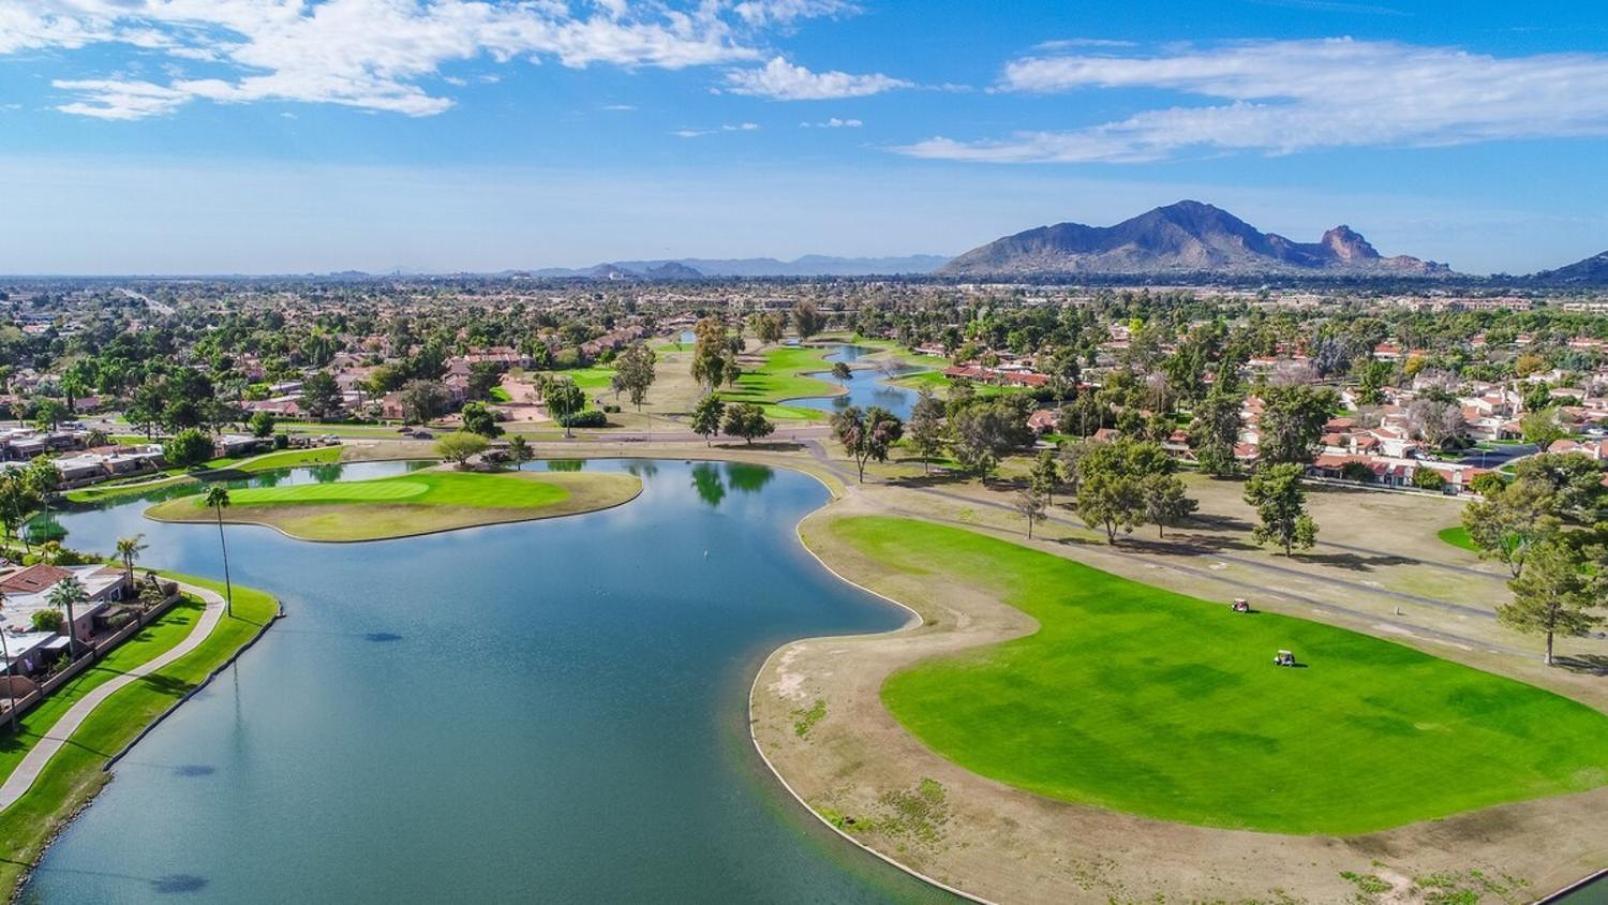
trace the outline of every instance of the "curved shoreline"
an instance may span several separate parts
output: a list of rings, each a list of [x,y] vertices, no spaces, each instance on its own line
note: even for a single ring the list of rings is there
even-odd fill
[[[1581,801],[1605,798],[1604,791],[1599,789],[1595,796],[1591,792],[1560,795],[1513,804],[1489,807],[1432,821],[1423,821],[1392,830],[1353,837],[1291,836],[1168,823],[1116,812],[1106,812],[1107,822],[1143,829],[1153,827],[1172,837],[1204,841],[1213,833],[1218,843],[1227,841],[1230,845],[1214,844],[1213,849],[1233,849],[1232,843],[1245,836],[1266,838],[1253,841],[1253,846],[1265,854],[1282,854],[1291,859],[1308,857],[1324,850],[1329,850],[1328,861],[1339,861],[1338,856],[1348,852],[1357,859],[1352,867],[1359,871],[1377,870],[1392,887],[1390,896],[1404,895],[1416,882],[1409,876],[1393,874],[1377,858],[1372,861],[1361,857],[1360,851],[1374,845],[1381,845],[1388,849],[1399,843],[1403,845],[1402,857],[1392,861],[1407,861],[1419,856],[1434,859],[1435,853],[1424,838],[1433,835],[1437,826],[1454,827],[1453,835],[1479,825],[1486,819],[1503,821],[1516,818],[1517,826],[1526,822],[1546,826],[1546,814],[1536,814],[1552,805],[1559,809],[1580,809]],[[796,639],[778,646],[761,663],[749,688],[749,721],[750,739],[760,757],[785,790],[819,821],[859,848],[914,877],[969,901],[993,904],[998,901],[978,892],[969,891],[939,879],[909,863],[897,853],[890,853],[848,832],[809,802],[799,784],[784,774],[784,770],[766,749],[761,737],[761,713],[757,702],[766,679],[779,680],[778,658],[802,652],[807,656],[811,648],[825,644],[840,645],[833,653],[842,655],[842,644],[869,643],[891,639],[906,639],[926,622],[915,608],[885,593],[869,588],[840,571],[826,560],[804,537],[804,527],[810,518],[832,518],[825,513],[834,504],[842,501],[843,497],[835,495],[833,501],[803,517],[795,527],[795,534],[806,551],[824,568],[838,580],[913,614],[914,618],[898,628],[872,635],[826,636]],[[1199,880],[1216,874],[1227,858],[1201,856],[1191,860],[1185,857],[1179,864],[1187,868],[1185,880],[1194,877],[1194,884],[1183,891],[1159,887],[1142,890],[1141,895],[1166,895],[1168,902],[1175,891],[1185,896],[1219,894],[1219,888],[1199,888]],[[970,774],[980,786],[1002,789],[1006,797],[1033,801],[1046,810],[1058,810],[1074,822],[1088,816],[1090,824],[1099,824],[1097,809],[1055,802]],[[1116,900],[1105,890],[1085,896],[1063,888],[1053,892],[1035,889],[1036,895],[1020,896],[1029,901],[1099,901]],[[838,783],[852,783],[856,781],[849,771],[857,763],[849,753],[838,750],[839,770],[827,770]],[[1301,887],[1293,871],[1290,879],[1298,883],[1295,891],[1303,895],[1318,895],[1310,901],[1328,901],[1332,891],[1324,888]],[[1590,883],[1599,874],[1592,874],[1565,887],[1560,891],[1541,896],[1532,901],[1548,902],[1565,893]],[[828,672],[851,672],[865,664],[846,661],[840,656],[832,660],[833,669]],[[920,755],[936,762],[949,763],[911,737],[912,749],[919,749]],[[1016,854],[1007,847],[991,852],[1000,861],[1016,861]],[[767,714],[770,721],[766,726],[785,740],[789,736],[777,728],[778,713]],[[1470,866],[1488,867],[1491,863],[1471,854]],[[787,705],[783,699],[792,696],[778,691],[776,705],[785,709]],[[931,765],[921,765],[906,772],[918,776]],[[1510,829],[1504,836],[1510,846],[1517,833]],[[798,699],[806,700],[817,692],[801,692]],[[1094,892],[1089,886],[1080,886],[1082,893]],[[1332,881],[1343,867],[1328,875]],[[1229,896],[1242,894],[1245,890],[1235,889]],[[922,659],[938,652],[929,652],[914,659]],[[807,664],[801,672],[809,676],[810,670]],[[897,852],[906,852],[905,845],[898,845]],[[1281,891],[1286,887],[1275,884],[1272,888]],[[1305,866],[1318,867],[1317,859]],[[1086,833],[1094,827],[1079,827]],[[1123,894],[1133,894],[1132,890],[1122,889]],[[1072,835],[1077,835],[1070,828],[1062,826]],[[969,772],[950,763],[962,773]],[[1398,898],[1379,900],[1395,902]],[[1555,874],[1559,868],[1549,867]],[[833,700],[822,696],[821,701]],[[985,640],[979,643],[998,643]],[[862,784],[868,781],[861,777]]]

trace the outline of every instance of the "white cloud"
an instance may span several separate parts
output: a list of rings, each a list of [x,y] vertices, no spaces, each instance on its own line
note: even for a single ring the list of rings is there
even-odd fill
[[[675,130],[671,134],[679,138],[688,139],[723,133],[736,132],[750,132],[757,131],[762,128],[759,124],[751,122],[745,122],[738,124],[725,124],[715,128],[705,129],[685,129]]]
[[[205,80],[173,76],[165,83],[112,76],[57,80],[55,86],[73,97],[58,108],[66,112],[109,119],[133,119],[167,113],[199,98],[231,104],[267,100],[336,104],[421,117],[451,108],[453,99],[428,93],[420,84],[449,62],[486,58],[499,62],[552,59],[567,67],[602,65],[675,69],[756,59],[750,17],[717,0],[685,0],[683,9],[663,0],[621,0],[588,4],[580,10],[565,0],[489,3],[475,0],[233,0],[0,0],[0,55],[35,49],[73,49],[116,42],[158,52],[175,61],[204,61],[226,68]]]
[[[800,128],[859,128],[863,126],[863,122],[859,119],[849,118],[848,119],[833,117],[824,121],[816,122],[800,122]]]
[[[735,94],[763,97],[775,100],[822,100],[869,96],[896,89],[914,87],[911,82],[881,74],[853,74],[837,71],[814,72],[805,67],[788,63],[782,56],[773,57],[763,68],[730,70],[726,73],[725,90]]]
[[[638,109],[636,106],[631,104],[617,104],[611,104],[603,105],[601,109],[606,111],[617,112],[632,112]]]
[[[999,162],[1140,162],[1171,158],[1193,150],[1286,154],[1310,149],[1364,146],[1441,146],[1507,139],[1608,135],[1608,55],[1552,54],[1501,58],[1450,48],[1342,39],[1323,40],[1242,42],[1213,48],[1188,48],[1152,55],[1071,55],[1026,57],[1007,64],[999,90],[1044,93],[1091,89],[1163,89],[1227,103],[1146,110],[1124,119],[1063,131],[1022,132],[1003,139],[968,141],[939,137],[897,149],[916,157]]]
[[[760,26],[775,24],[788,24],[801,19],[855,14],[860,10],[856,5],[846,0],[743,0],[734,6],[733,11],[742,19],[751,25]]]

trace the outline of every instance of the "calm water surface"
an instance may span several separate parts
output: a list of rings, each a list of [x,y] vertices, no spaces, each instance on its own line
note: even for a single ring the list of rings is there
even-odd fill
[[[952,901],[831,836],[787,797],[756,757],[746,734],[746,690],[761,658],[786,639],[825,633],[880,631],[900,625],[904,614],[831,578],[797,544],[793,526],[827,494],[801,474],[738,465],[618,461],[559,465],[638,473],[646,492],[626,507],[585,516],[362,545],[304,544],[254,526],[229,527],[234,579],[279,594],[290,613],[232,668],[152,733],[117,767],[117,778],[52,848],[23,896],[29,903],[286,902],[377,903],[450,902],[861,903]],[[166,525],[142,520],[143,501],[62,516],[73,547],[109,551],[118,536],[144,531],[150,565],[221,576],[216,530],[206,525]],[[400,474],[402,462],[298,470],[282,482]]]
[[[888,378],[872,370],[856,370],[852,379],[841,384],[848,393],[829,397],[814,397],[786,400],[787,405],[829,412],[839,411],[853,405],[863,409],[872,406],[879,406],[891,412],[902,420],[908,421],[918,395],[915,390],[887,382]],[[862,357],[874,354],[879,350],[860,346],[844,344],[835,347],[835,351],[824,357],[829,362],[843,361],[851,363]],[[808,375],[838,386],[838,381],[828,371],[808,373]],[[919,372],[921,368],[901,366],[895,376]]]

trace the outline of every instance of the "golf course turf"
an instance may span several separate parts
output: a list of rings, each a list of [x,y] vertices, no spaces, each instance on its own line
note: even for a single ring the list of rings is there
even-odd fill
[[[828,530],[886,569],[975,588],[1029,613],[1041,627],[1031,636],[917,664],[892,675],[882,689],[883,702],[900,722],[936,752],[981,775],[1043,795],[1171,821],[1297,834],[1359,834],[1507,802],[1589,789],[1608,783],[1608,716],[1559,695],[1434,657],[1408,647],[1335,627],[1265,612],[1234,613],[1225,602],[1208,602],[1134,582],[1055,556],[965,530],[905,519],[854,516],[833,521]],[[1281,648],[1295,651],[1300,668],[1275,667],[1272,656]]]
[[[530,472],[484,473],[431,470],[371,480],[239,489],[231,492],[231,505],[223,510],[224,522],[267,525],[299,539],[322,541],[365,541],[410,536],[482,525],[571,515],[619,505],[635,497],[642,490],[640,480],[630,475],[599,473],[548,473]],[[161,521],[212,521],[216,516],[199,495],[159,503],[146,511],[147,516]]]

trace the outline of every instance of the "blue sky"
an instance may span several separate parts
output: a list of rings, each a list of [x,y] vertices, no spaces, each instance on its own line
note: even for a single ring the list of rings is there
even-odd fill
[[[1185,197],[1215,202],[1262,228],[1307,241],[1342,221],[1365,233],[1384,253],[1416,253],[1473,273],[1555,266],[1608,249],[1608,12],[1596,4],[1267,0],[982,3],[944,0],[588,0],[485,3],[462,0],[0,0],[0,273],[298,272],[343,269],[497,270],[633,258],[957,253],[1002,234],[1064,219],[1103,224]]]

